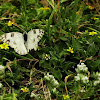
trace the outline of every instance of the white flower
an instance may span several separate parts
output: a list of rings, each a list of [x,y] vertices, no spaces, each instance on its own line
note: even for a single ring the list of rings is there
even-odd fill
[[[81,80],[84,82],[82,83],[88,83],[89,81],[88,77],[84,75],[83,76]]]
[[[83,63],[81,63],[81,66],[85,67],[87,66]]]
[[[82,74],[76,74],[78,75],[74,77],[76,81],[79,81],[80,80],[84,83],[88,83],[89,82],[88,77]]]
[[[52,86],[58,87],[59,85],[58,81],[54,79],[50,82],[54,85]]]
[[[45,79],[49,81],[51,79],[47,76],[44,76],[44,80]]]
[[[46,61],[47,60],[51,59],[50,58],[50,57],[47,53],[45,56]]]
[[[53,80],[54,78],[54,76],[53,75],[49,75],[50,80]]]
[[[57,92],[56,88],[54,88],[52,89],[53,93],[56,93]]]
[[[100,73],[98,73],[98,77],[100,77]]]
[[[86,66],[84,69],[84,72],[88,72],[88,68]]]
[[[48,74],[44,76],[45,79],[49,81],[55,78],[54,77],[53,75],[49,75],[49,73],[46,73]]]
[[[0,84],[0,88],[4,87],[3,86],[1,82]]]
[[[96,72],[96,77],[99,81],[100,79],[100,72]]]
[[[100,84],[100,72],[95,72],[97,73],[93,73],[95,77],[94,86],[95,86],[99,84]]]
[[[94,80],[94,86],[96,86],[96,85],[100,84],[100,80],[96,80],[95,82]]]
[[[80,71],[87,72],[88,72],[88,69],[84,63],[80,63],[82,64],[78,64],[76,69],[75,69],[77,73],[82,72]]]
[[[100,73],[98,73],[99,78],[100,77]]]
[[[79,81],[80,80],[80,76],[78,75],[74,77],[76,81]]]
[[[54,87],[58,87],[59,85],[58,81],[55,79],[53,75],[49,75],[49,73],[46,73],[48,74],[44,76],[44,79],[48,81],[50,85],[52,85]]]

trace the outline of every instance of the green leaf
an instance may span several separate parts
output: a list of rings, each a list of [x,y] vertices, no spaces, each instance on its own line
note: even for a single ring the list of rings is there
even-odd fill
[[[56,57],[57,57],[56,51],[50,51],[51,56]]]
[[[72,38],[72,46],[74,50],[75,51],[80,49],[81,47],[81,46],[78,40],[73,37]]]
[[[69,62],[65,62],[62,67],[65,72],[69,69],[74,67],[75,66],[75,62],[67,61]]]
[[[52,69],[51,71],[55,78],[58,78],[56,79],[61,80],[62,77],[61,70],[57,69],[59,70]]]
[[[90,56],[94,56],[95,55],[97,51],[96,50],[96,46],[95,46],[94,42],[90,44],[87,48],[87,54]]]
[[[93,70],[100,69],[99,66],[100,68],[100,60],[97,60],[92,63],[93,69]]]
[[[59,58],[61,58],[61,57],[66,55],[70,55],[69,51],[68,53],[66,49],[62,50],[59,54]]]
[[[60,0],[61,3],[68,1],[69,0]]]
[[[28,5],[31,4],[35,4],[36,2],[36,0],[28,0]]]
[[[67,41],[67,38],[65,37],[60,37],[61,40],[66,41]]]

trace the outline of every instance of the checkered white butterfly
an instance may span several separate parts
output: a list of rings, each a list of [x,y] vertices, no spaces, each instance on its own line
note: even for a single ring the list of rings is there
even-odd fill
[[[45,32],[41,29],[32,29],[34,30],[30,30],[26,35],[27,35],[27,41],[24,40],[24,38],[23,34],[18,32],[14,32],[6,33],[0,36],[0,40],[6,43],[11,47],[14,48],[15,51],[20,55],[25,55],[32,49],[34,49],[36,51],[38,47],[38,43],[42,37],[44,33]]]

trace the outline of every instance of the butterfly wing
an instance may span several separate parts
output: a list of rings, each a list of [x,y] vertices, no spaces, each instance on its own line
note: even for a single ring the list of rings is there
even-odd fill
[[[9,33],[6,33],[0,36],[0,40],[6,43],[11,47],[15,49],[14,50],[20,55],[24,55],[27,54],[27,50],[24,44],[24,41],[23,34],[18,32],[13,32]]]
[[[27,40],[26,47],[29,53],[29,50],[34,49],[36,51],[38,47],[38,43],[42,37],[44,33],[45,32],[41,29],[34,29],[30,31],[29,31],[27,35]]]

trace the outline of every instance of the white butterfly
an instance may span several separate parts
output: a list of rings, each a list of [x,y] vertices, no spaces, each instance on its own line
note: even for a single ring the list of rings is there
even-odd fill
[[[14,32],[6,33],[0,36],[0,40],[6,43],[11,47],[14,48],[15,51],[20,55],[25,55],[32,49],[34,49],[36,51],[38,47],[38,43],[42,37],[44,33],[45,32],[41,29],[34,29],[30,31],[27,33],[27,41],[24,40],[24,38],[23,34],[18,32]]]

